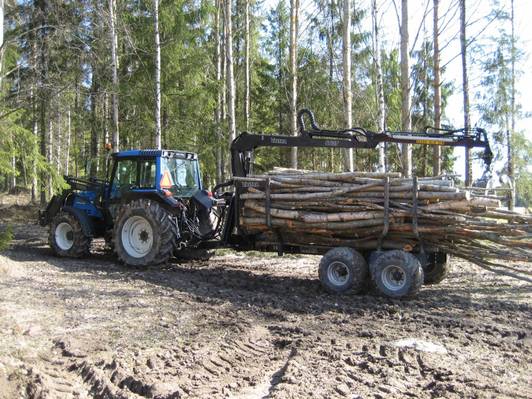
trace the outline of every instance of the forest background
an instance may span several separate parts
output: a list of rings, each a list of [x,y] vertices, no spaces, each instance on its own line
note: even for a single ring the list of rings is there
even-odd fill
[[[532,8],[527,0],[323,0],[145,0],[34,0],[0,1],[2,29],[0,60],[0,186],[4,191],[30,190],[32,201],[43,203],[65,185],[61,175],[105,177],[106,142],[116,150],[160,147],[198,152],[206,187],[230,177],[228,146],[240,131],[256,131],[271,134],[296,134],[295,115],[299,108],[311,108],[322,126],[336,128],[359,126],[371,130],[422,130],[425,126],[486,127],[496,158],[489,175],[485,173],[477,152],[425,146],[388,145],[375,150],[344,151],[327,149],[269,149],[256,155],[254,171],[268,170],[275,166],[334,171],[357,170],[400,170],[406,175],[436,175],[459,171],[462,185],[493,185],[509,188],[509,204],[528,207],[532,198],[532,145],[529,131],[532,75],[529,57],[531,30],[527,24]]]

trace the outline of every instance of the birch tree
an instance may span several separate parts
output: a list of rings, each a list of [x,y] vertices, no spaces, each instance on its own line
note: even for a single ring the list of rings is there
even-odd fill
[[[250,128],[250,62],[250,0],[245,0],[244,9],[245,7],[245,24],[244,28],[245,42],[245,65],[244,88],[244,112],[245,128],[248,132]]]
[[[441,87],[440,82],[441,78],[440,63],[439,34],[439,0],[434,0],[433,5],[433,66],[434,70],[433,72],[434,78],[433,82],[434,98],[434,127],[438,130],[441,126]],[[433,175],[437,176],[441,174],[441,147],[436,145],[433,148]]]
[[[382,133],[385,129],[385,107],[384,92],[382,70],[380,42],[379,39],[378,16],[377,9],[377,0],[372,0],[372,23],[373,51],[375,75],[375,82],[378,111],[377,117],[378,121],[378,131]],[[385,146],[383,142],[378,145],[378,170],[381,172],[385,172],[386,168],[385,153]]]
[[[117,49],[118,45],[118,40],[116,28],[116,17],[115,8],[116,4],[115,0],[109,0],[109,18],[111,49],[112,88],[111,98],[112,108],[112,147],[114,151],[119,151],[119,114],[118,93],[119,89],[118,70],[119,66],[118,61]]]
[[[299,4],[299,0],[290,0],[290,41],[289,52],[290,74],[291,79],[290,88],[290,126],[291,134],[295,136],[298,135],[297,126],[297,46],[298,24]],[[298,165],[298,154],[297,147],[292,147],[291,150],[290,163],[292,168],[297,169]]]
[[[161,86],[160,82],[161,76],[161,50],[160,46],[159,23],[159,0],[153,0],[154,9],[153,13],[155,48],[155,148],[161,149]]]
[[[229,136],[229,145],[236,137],[235,101],[236,91],[234,77],[233,43],[232,36],[233,36],[232,25],[232,0],[225,0],[224,24],[225,26],[225,45],[226,67],[227,106],[227,113]]]
[[[402,130],[407,131],[411,130],[410,95],[409,50],[408,13],[408,0],[402,0],[400,34],[401,39],[400,48],[401,91],[401,126]],[[403,174],[407,177],[411,176],[412,172],[412,150],[410,144],[401,144],[402,160],[402,164]]]
[[[507,129],[507,168],[510,188],[509,195],[509,210],[514,210],[515,204],[515,181],[514,170],[513,147],[513,143],[512,136],[515,131],[516,121],[516,98],[515,79],[516,73],[515,69],[516,61],[515,29],[514,0],[511,0],[511,11],[510,15],[511,29],[511,46],[510,50],[511,64],[511,94],[510,98],[511,120],[511,125],[510,129]]]
[[[470,127],[470,113],[469,90],[467,60],[467,49],[466,26],[466,0],[460,0],[460,35],[461,49],[462,71],[463,110],[464,114],[464,127],[467,131]],[[465,149],[465,186],[471,186],[472,182],[472,169],[471,150],[468,148]]]
[[[36,25],[39,26],[37,39],[39,52],[38,59],[38,85],[39,111],[40,154],[49,164],[51,161],[51,154],[49,150],[51,140],[50,133],[51,130],[48,127],[48,121],[49,117],[48,112],[49,101],[48,76],[48,13],[49,11],[47,1],[41,0],[36,5],[36,16],[37,21]],[[48,180],[44,171],[41,176],[40,199],[41,206],[46,204]]]
[[[216,10],[215,17],[215,48],[216,78],[216,97],[215,120],[216,139],[220,144],[222,141],[221,125],[222,113],[222,88],[221,84],[222,78],[222,64],[221,41],[221,31],[222,25],[220,16],[221,0],[215,0],[215,6]],[[216,175],[217,183],[221,183],[223,179],[223,170],[222,147],[221,145],[216,145]]]
[[[346,128],[352,128],[352,88],[351,65],[351,0],[344,0],[343,15],[343,86],[344,108],[344,115]],[[354,169],[353,148],[350,148],[345,150],[345,169],[352,172]]]

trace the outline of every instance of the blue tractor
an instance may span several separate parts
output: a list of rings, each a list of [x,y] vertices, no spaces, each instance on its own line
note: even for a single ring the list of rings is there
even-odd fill
[[[39,214],[40,225],[50,225],[49,244],[58,257],[81,257],[89,253],[92,238],[104,237],[108,245],[112,247],[122,262],[132,266],[144,266],[164,263],[175,253],[189,251],[213,236],[213,225],[209,216],[215,200],[203,189],[197,155],[189,152],[161,150],[133,150],[114,153],[108,161],[108,178],[104,181],[93,178],[86,180],[65,176],[70,188],[53,197],[44,211]]]

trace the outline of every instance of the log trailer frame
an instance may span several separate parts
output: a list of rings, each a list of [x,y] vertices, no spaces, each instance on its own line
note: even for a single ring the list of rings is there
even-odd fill
[[[423,282],[428,284],[439,283],[448,273],[448,256],[444,253],[432,251],[424,246],[421,237],[416,248],[406,251],[401,249],[383,250],[382,243],[388,232],[389,194],[388,178],[384,182],[384,218],[383,231],[377,247],[373,250],[317,245],[288,244],[283,241],[283,231],[271,227],[271,216],[269,210],[269,181],[245,179],[251,173],[254,150],[261,147],[306,147],[374,149],[381,143],[433,145],[484,149],[482,156],[486,169],[490,167],[493,157],[486,130],[480,128],[466,129],[436,129],[428,126],[423,132],[387,131],[379,133],[360,128],[337,130],[321,129],[316,122],[313,113],[307,109],[301,109],[297,116],[299,135],[295,136],[241,133],[231,144],[231,157],[232,179],[215,187],[215,193],[226,187],[234,186],[234,192],[226,192],[215,196],[224,204],[221,240],[214,246],[225,246],[240,251],[258,250],[268,252],[277,252],[280,257],[286,253],[323,255],[319,270],[320,281],[326,290],[333,293],[342,293],[348,290],[362,290],[369,275],[380,292],[389,297],[405,297],[415,295]],[[256,236],[247,234],[240,228],[241,193],[249,187],[261,189],[266,193],[265,206],[266,210],[265,219],[277,239],[276,243],[267,243],[256,240]],[[414,232],[417,232],[417,178],[413,176],[413,208],[412,221]],[[304,120],[305,116],[309,118],[311,128],[307,131]]]

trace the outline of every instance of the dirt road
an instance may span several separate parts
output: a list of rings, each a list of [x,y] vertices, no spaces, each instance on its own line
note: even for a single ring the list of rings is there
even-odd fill
[[[17,223],[14,246],[0,257],[0,398],[28,397],[33,398],[310,398],[493,397],[532,398],[532,341],[531,286],[484,272],[464,262],[456,261],[450,277],[442,284],[424,288],[417,299],[397,302],[370,294],[337,297],[324,293],[317,282],[317,257],[265,257],[228,254],[214,258],[208,262],[176,263],[143,271],[128,269],[117,264],[99,241],[94,244],[92,257],[80,260],[55,258],[42,240],[46,232],[34,226]]]

